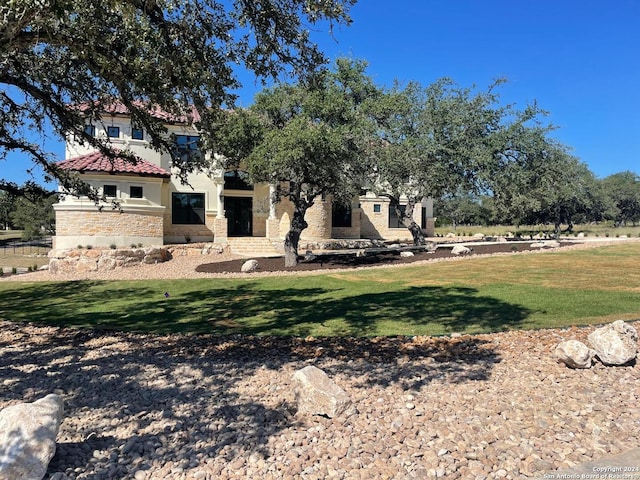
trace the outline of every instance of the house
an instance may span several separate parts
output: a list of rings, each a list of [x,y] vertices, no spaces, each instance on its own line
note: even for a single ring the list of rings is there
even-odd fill
[[[243,237],[262,238],[277,246],[288,230],[293,208],[286,200],[273,205],[270,199],[276,186],[265,184],[250,184],[247,173],[241,170],[216,170],[190,174],[187,186],[181,182],[171,164],[171,155],[151,149],[147,133],[133,124],[125,107],[119,103],[106,108],[100,120],[86,125],[86,133],[106,138],[114,148],[126,149],[137,156],[135,165],[120,158],[110,159],[69,135],[66,140],[65,159],[59,163],[60,167],[78,172],[81,178],[97,190],[102,199],[98,205],[88,198],[63,195],[54,208],[56,215],[56,233],[54,249],[71,249],[80,245],[98,247],[142,245],[146,246],[195,242],[213,242],[230,244],[233,251],[235,240]],[[332,239],[380,239],[399,240],[411,238],[408,230],[400,224],[387,199],[368,193],[354,200],[350,208],[333,205],[330,199],[319,199],[307,213],[308,228],[303,231],[301,241],[319,242]],[[177,149],[198,149],[198,132],[187,118],[173,118],[158,110],[156,115],[164,121],[169,131],[175,134]],[[415,220],[424,229],[427,236],[433,236],[434,225],[431,200],[425,200],[421,208],[415,208]]]

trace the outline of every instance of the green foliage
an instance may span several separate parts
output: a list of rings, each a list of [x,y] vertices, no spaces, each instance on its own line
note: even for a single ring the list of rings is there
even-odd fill
[[[22,239],[29,240],[39,238],[45,235],[51,235],[55,234],[55,214],[52,205],[57,202],[58,195],[55,194],[44,197],[31,198],[25,197],[21,197],[16,200],[15,205],[15,210],[11,215],[12,223],[23,230]]]
[[[84,132],[85,117],[96,118],[113,99],[123,102],[131,113],[134,121],[146,130],[154,148],[172,152],[172,141],[155,112],[160,108],[174,118],[192,121],[194,107],[199,114],[202,141],[207,151],[216,151],[209,127],[222,106],[232,106],[235,99],[233,92],[239,85],[236,69],[245,68],[263,80],[288,74],[304,76],[327,61],[309,37],[309,25],[320,23],[349,23],[348,10],[355,0],[330,0],[319,2],[292,0],[261,2],[202,0],[159,0],[150,2],[86,0],[22,0],[5,2],[0,7],[0,85],[0,161],[12,150],[24,152],[44,170],[48,178],[58,178],[69,192],[92,194],[83,183],[57,168],[53,156],[28,139],[34,134],[44,134],[51,127],[60,136],[71,135],[104,152],[113,155],[106,139],[94,138]],[[186,171],[201,168],[204,158],[183,160],[174,154],[174,162]],[[0,180],[0,189],[22,194],[18,185]],[[83,112],[68,105],[85,105]]]
[[[333,71],[325,70],[295,85],[278,85],[256,95],[255,104],[248,110],[227,112],[217,126],[218,152],[225,157],[227,168],[244,165],[254,182],[267,182],[278,187],[272,202],[276,202],[285,197],[295,205],[290,230],[285,239],[288,266],[297,259],[297,246],[300,234],[307,226],[304,216],[319,196],[330,197],[337,202],[348,203],[358,194],[367,168],[365,150],[370,143],[373,125],[366,113],[367,103],[379,91],[365,74],[366,62],[338,59]]]
[[[634,225],[640,221],[640,176],[630,171],[626,171],[609,176],[602,180],[602,185],[611,203],[609,212],[609,218],[613,219],[617,226],[626,225],[629,221]]]
[[[500,169],[494,173],[491,183],[494,199],[495,216],[502,221],[529,224],[552,224],[557,235],[561,224],[567,224],[570,231],[576,221],[597,221],[602,220],[605,208],[605,197],[595,177],[585,164],[567,153],[566,148],[547,137],[545,132],[539,129],[531,129],[520,144],[517,151],[513,151],[499,163]]]
[[[543,113],[533,106],[521,111],[500,104],[496,88],[504,82],[500,79],[485,92],[477,92],[457,86],[452,80],[444,78],[425,88],[416,83],[409,83],[404,89],[397,86],[390,90],[376,103],[375,114],[378,121],[379,141],[373,144],[372,155],[375,159],[376,168],[371,171],[371,185],[375,192],[390,199],[392,208],[396,208],[399,218],[412,232],[415,244],[423,242],[421,230],[412,219],[413,207],[426,197],[452,197],[480,191],[487,185],[498,157],[503,157],[528,134],[527,124]],[[403,213],[398,207],[402,197],[409,201]]]
[[[16,197],[8,192],[0,191],[0,230],[5,230],[12,227],[12,222],[11,215],[15,209]]]

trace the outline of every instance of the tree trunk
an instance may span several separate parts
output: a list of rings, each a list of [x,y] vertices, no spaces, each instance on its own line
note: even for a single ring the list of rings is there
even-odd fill
[[[399,208],[399,202],[397,202],[395,206],[398,217],[403,225],[405,225],[411,234],[415,246],[421,246],[426,244],[426,240],[421,227],[414,221],[413,216],[415,205],[415,200],[409,199],[404,211],[402,213]]]
[[[308,225],[304,218],[306,211],[311,205],[296,205],[294,210],[290,228],[285,237],[284,243],[285,261],[285,267],[295,267],[298,262],[298,246],[300,237],[302,232]]]

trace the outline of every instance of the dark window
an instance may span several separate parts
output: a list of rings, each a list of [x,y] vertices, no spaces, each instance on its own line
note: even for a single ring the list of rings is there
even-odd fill
[[[422,229],[426,229],[427,225],[427,211],[426,207],[423,206],[421,212],[421,227]]]
[[[374,204],[373,207],[373,212],[376,213],[381,213],[381,204]]]
[[[350,205],[333,204],[332,213],[332,227],[351,227],[352,221],[352,210]]]
[[[407,228],[400,221],[396,213],[396,209],[391,205],[389,205],[389,215],[388,228]],[[399,205],[399,210],[403,216],[406,209],[406,205]]]
[[[143,140],[144,138],[143,128],[138,128],[134,126],[132,129],[131,135],[132,139],[137,140]]]
[[[143,187],[139,186],[131,186],[130,189],[130,197],[133,198],[143,198]]]
[[[197,193],[172,193],[172,224],[205,224],[205,195]]]
[[[117,195],[117,189],[115,185],[104,185],[103,188],[103,196],[106,197],[116,197]]]
[[[192,158],[200,153],[199,136],[179,135],[175,135],[175,151],[177,155],[185,160]]]
[[[88,135],[92,137],[95,137],[95,126],[93,125],[85,125],[84,130],[84,132]]]
[[[249,180],[249,175],[247,172],[240,170],[233,170],[225,172],[224,177],[224,189],[235,190],[251,190],[255,189]]]
[[[108,126],[107,129],[107,133],[108,137],[113,138],[119,138],[120,132],[120,128],[115,126]]]

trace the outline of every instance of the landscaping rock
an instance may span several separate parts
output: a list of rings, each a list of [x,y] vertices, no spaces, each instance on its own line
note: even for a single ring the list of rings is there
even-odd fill
[[[465,246],[461,245],[455,245],[452,249],[452,254],[455,255],[468,255],[472,253],[471,249]]]
[[[51,394],[32,403],[24,403],[11,406],[0,411],[0,480],[41,480],[45,475],[48,465],[56,452],[56,439],[63,415],[63,399],[59,395]]]
[[[621,320],[618,320],[610,324],[597,329],[588,336],[588,340],[596,352],[597,356],[604,365],[625,365],[635,360],[638,352],[638,336],[635,328]]]
[[[410,251],[404,251],[400,253],[401,258],[402,257],[413,257],[414,255],[414,253]]]
[[[588,347],[582,342],[575,340],[568,340],[558,344],[555,350],[555,356],[558,361],[563,363],[572,368],[591,368],[593,361],[596,352]]]
[[[295,392],[299,412],[314,415],[322,415],[331,418],[337,417],[351,407],[351,401],[345,392],[329,378],[325,372],[315,366],[309,365],[295,372],[293,376],[294,382],[296,383]]]
[[[246,273],[251,273],[256,271],[258,267],[258,261],[254,259],[250,259],[250,260],[245,261],[241,267],[241,272]]]

